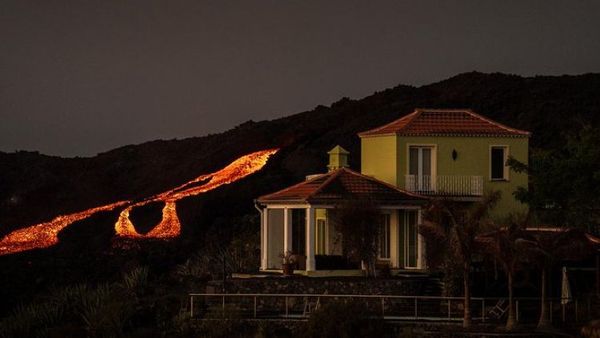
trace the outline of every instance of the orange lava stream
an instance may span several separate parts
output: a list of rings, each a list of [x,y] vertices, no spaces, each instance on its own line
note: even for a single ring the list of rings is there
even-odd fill
[[[59,216],[48,222],[39,224],[25,228],[16,230],[5,236],[0,242],[0,255],[20,252],[37,248],[44,248],[52,246],[58,242],[58,233],[72,223],[85,219],[98,212],[105,211],[109,211],[121,206],[126,205],[128,201],[122,201],[107,205],[90,209],[81,212]]]
[[[186,197],[194,196],[217,188],[225,184],[229,184],[245,177],[263,168],[270,156],[276,153],[279,149],[271,149],[257,152],[242,156],[220,170],[213,173],[202,175],[180,186],[157,195],[135,204],[131,205],[121,212],[115,226],[115,230],[118,236],[133,238],[162,238],[175,237],[179,235],[181,226],[176,211],[176,201]],[[162,220],[155,228],[145,235],[139,234],[130,219],[129,214],[132,209],[155,201],[161,201],[166,203],[162,211]],[[209,181],[201,185],[194,184],[207,180]]]
[[[213,173],[202,175],[180,186],[136,203],[129,201],[122,201],[94,208],[71,214],[59,216],[48,222],[38,224],[25,228],[13,231],[0,240],[0,255],[10,254],[33,249],[50,247],[58,242],[58,233],[66,227],[75,222],[80,221],[102,211],[110,211],[120,207],[127,206],[121,212],[115,226],[117,236],[131,238],[166,238],[177,237],[180,233],[181,225],[177,215],[176,202],[183,198],[197,195],[217,188],[222,185],[234,182],[262,169],[272,154],[276,153],[279,149],[270,149],[252,153],[241,157],[234,161],[224,168]],[[162,221],[145,235],[138,233],[129,218],[129,214],[132,209],[155,201],[161,201],[165,203],[162,212]],[[200,185],[195,184],[208,180],[208,182]]]

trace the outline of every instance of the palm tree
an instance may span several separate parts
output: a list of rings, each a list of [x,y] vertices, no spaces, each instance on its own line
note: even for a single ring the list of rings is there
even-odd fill
[[[541,329],[549,328],[551,324],[548,314],[547,290],[548,276],[553,267],[561,260],[574,260],[583,259],[594,252],[594,245],[587,237],[586,233],[580,229],[570,228],[527,228],[529,217],[517,216],[512,215],[509,219],[508,226],[478,237],[478,241],[483,251],[493,256],[495,260],[500,262],[507,276],[509,300],[508,316],[506,326],[507,330],[512,330],[516,324],[513,297],[513,278],[518,264],[528,258],[533,258],[533,263],[539,266],[541,271],[540,298],[540,314],[537,327]]]
[[[540,313],[538,323],[538,328],[543,329],[551,327],[551,322],[549,317],[547,297],[547,291],[548,275],[560,260],[576,260],[584,258],[588,256],[594,252],[594,244],[589,241],[585,232],[579,229],[573,228],[538,228],[526,239],[522,239],[522,244],[527,246],[527,249],[541,270],[540,293]]]
[[[526,240],[524,230],[529,219],[528,215],[509,215],[507,225],[492,232],[478,237],[478,241],[481,245],[481,250],[485,253],[491,254],[495,260],[499,262],[506,274],[508,287],[508,312],[506,326],[506,330],[513,330],[517,324],[516,320],[514,302],[514,276],[517,269],[517,265],[523,257],[524,248],[523,247],[523,240]]]
[[[447,253],[460,261],[462,268],[464,300],[463,327],[467,328],[471,326],[472,317],[471,310],[471,296],[470,273],[472,265],[472,259],[475,252],[477,235],[490,226],[489,211],[495,206],[501,195],[499,191],[494,191],[485,195],[481,200],[470,205],[446,199],[433,200],[424,215],[421,233],[429,238],[440,237],[445,237],[445,243],[447,247]]]

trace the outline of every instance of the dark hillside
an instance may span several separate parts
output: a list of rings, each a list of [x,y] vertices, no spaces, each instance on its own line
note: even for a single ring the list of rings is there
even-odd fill
[[[270,179],[262,184],[275,189],[299,179],[305,175],[321,171],[325,168],[327,150],[339,143],[351,152],[350,163],[356,169],[359,165],[359,140],[355,133],[386,123],[407,113],[416,107],[467,107],[506,124],[533,132],[532,147],[554,147],[562,142],[562,134],[577,131],[582,124],[600,125],[600,74],[552,77],[545,76],[526,78],[514,75],[473,73],[461,74],[440,82],[421,87],[399,86],[381,91],[359,100],[341,99],[329,107],[319,106],[312,110],[272,121],[247,122],[224,133],[180,140],[155,141],[118,148],[91,158],[72,158],[66,159],[27,152],[0,153],[0,234],[5,234],[12,229],[49,219],[61,213],[71,212],[122,199],[138,199],[165,190],[199,175],[219,168],[241,155],[255,150],[272,147],[284,147],[263,174]],[[249,202],[235,201],[247,207]],[[269,190],[252,187],[251,191]],[[241,183],[235,189],[245,189]],[[243,180],[250,184],[254,179]]]
[[[552,148],[564,143],[564,135],[578,131],[585,124],[600,127],[600,74],[573,76],[527,78],[502,74],[465,73],[437,83],[417,88],[403,85],[381,91],[359,100],[341,99],[328,107],[319,106],[312,110],[272,121],[247,122],[224,133],[178,140],[162,140],[121,147],[90,158],[58,158],[31,152],[0,153],[0,236],[14,229],[50,219],[61,214],[77,211],[124,199],[140,199],[174,187],[198,176],[218,169],[240,156],[254,151],[275,147],[282,148],[262,170],[233,184],[223,186],[213,191],[179,201],[177,209],[182,226],[181,237],[171,241],[151,240],[117,244],[114,238],[114,223],[119,215],[117,211],[100,213],[67,227],[59,235],[60,242],[54,247],[0,257],[1,317],[18,304],[43,295],[55,288],[78,283],[115,282],[122,272],[141,266],[151,267],[152,273],[162,283],[171,283],[167,276],[173,268],[206,247],[223,248],[238,233],[256,234],[259,230],[252,199],[303,179],[305,175],[324,171],[327,160],[326,152],[338,143],[351,152],[350,165],[360,170],[360,145],[357,133],[397,119],[417,107],[446,108],[466,107],[506,124],[533,132],[531,143],[533,148]],[[140,232],[146,232],[159,221],[162,204],[151,204],[132,213]],[[190,290],[185,284],[178,285],[180,294],[175,297],[175,304]],[[256,242],[256,238],[243,236],[243,243]]]

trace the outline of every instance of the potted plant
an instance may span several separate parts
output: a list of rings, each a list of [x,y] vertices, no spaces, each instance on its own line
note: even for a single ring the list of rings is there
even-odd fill
[[[289,276],[293,275],[294,270],[294,266],[296,262],[294,254],[290,251],[286,251],[286,252],[279,255],[282,259],[282,267],[283,273],[285,276]]]

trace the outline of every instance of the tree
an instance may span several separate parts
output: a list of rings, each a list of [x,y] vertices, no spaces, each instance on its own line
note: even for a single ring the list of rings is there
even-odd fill
[[[341,234],[344,253],[348,258],[364,262],[366,266],[366,270],[367,276],[375,276],[375,262],[379,247],[378,239],[380,231],[379,224],[381,217],[381,212],[370,199],[355,199],[342,202],[335,207],[332,213],[332,221],[337,232]]]
[[[472,265],[472,260],[476,247],[476,237],[485,229],[490,227],[489,211],[495,206],[501,195],[497,190],[486,194],[480,201],[468,205],[451,200],[441,199],[432,201],[423,218],[423,223],[420,227],[423,235],[430,237],[434,236],[444,237],[447,248],[446,252],[461,263],[462,269],[464,302],[463,327],[467,328],[471,326],[471,300],[470,273]]]
[[[478,239],[481,244],[481,248],[484,252],[492,255],[495,260],[499,262],[506,274],[507,278],[508,298],[509,302],[506,326],[506,330],[513,330],[517,324],[516,320],[514,302],[514,276],[516,272],[518,264],[523,257],[524,247],[522,243],[525,236],[525,230],[529,221],[529,215],[513,215],[508,217],[505,227],[500,228],[488,234],[479,237]]]
[[[530,209],[541,222],[558,226],[583,227],[587,226],[586,230],[593,233],[598,231],[600,223],[600,195],[596,192],[600,191],[600,135],[600,129],[584,126],[577,135],[567,136],[567,140],[562,147],[546,150],[538,150],[532,153],[529,166],[510,157],[508,163],[514,171],[528,173],[530,177],[530,188],[521,187],[515,193],[515,197],[519,200],[528,204]]]
[[[584,258],[594,253],[594,248],[587,238],[585,232],[580,229],[574,228],[566,228],[559,231],[540,231],[525,238],[521,239],[521,244],[527,250],[528,256],[532,257],[541,270],[540,293],[540,313],[538,323],[538,328],[547,328],[551,327],[551,322],[548,315],[547,289],[548,277],[554,266],[562,260],[575,260]]]

